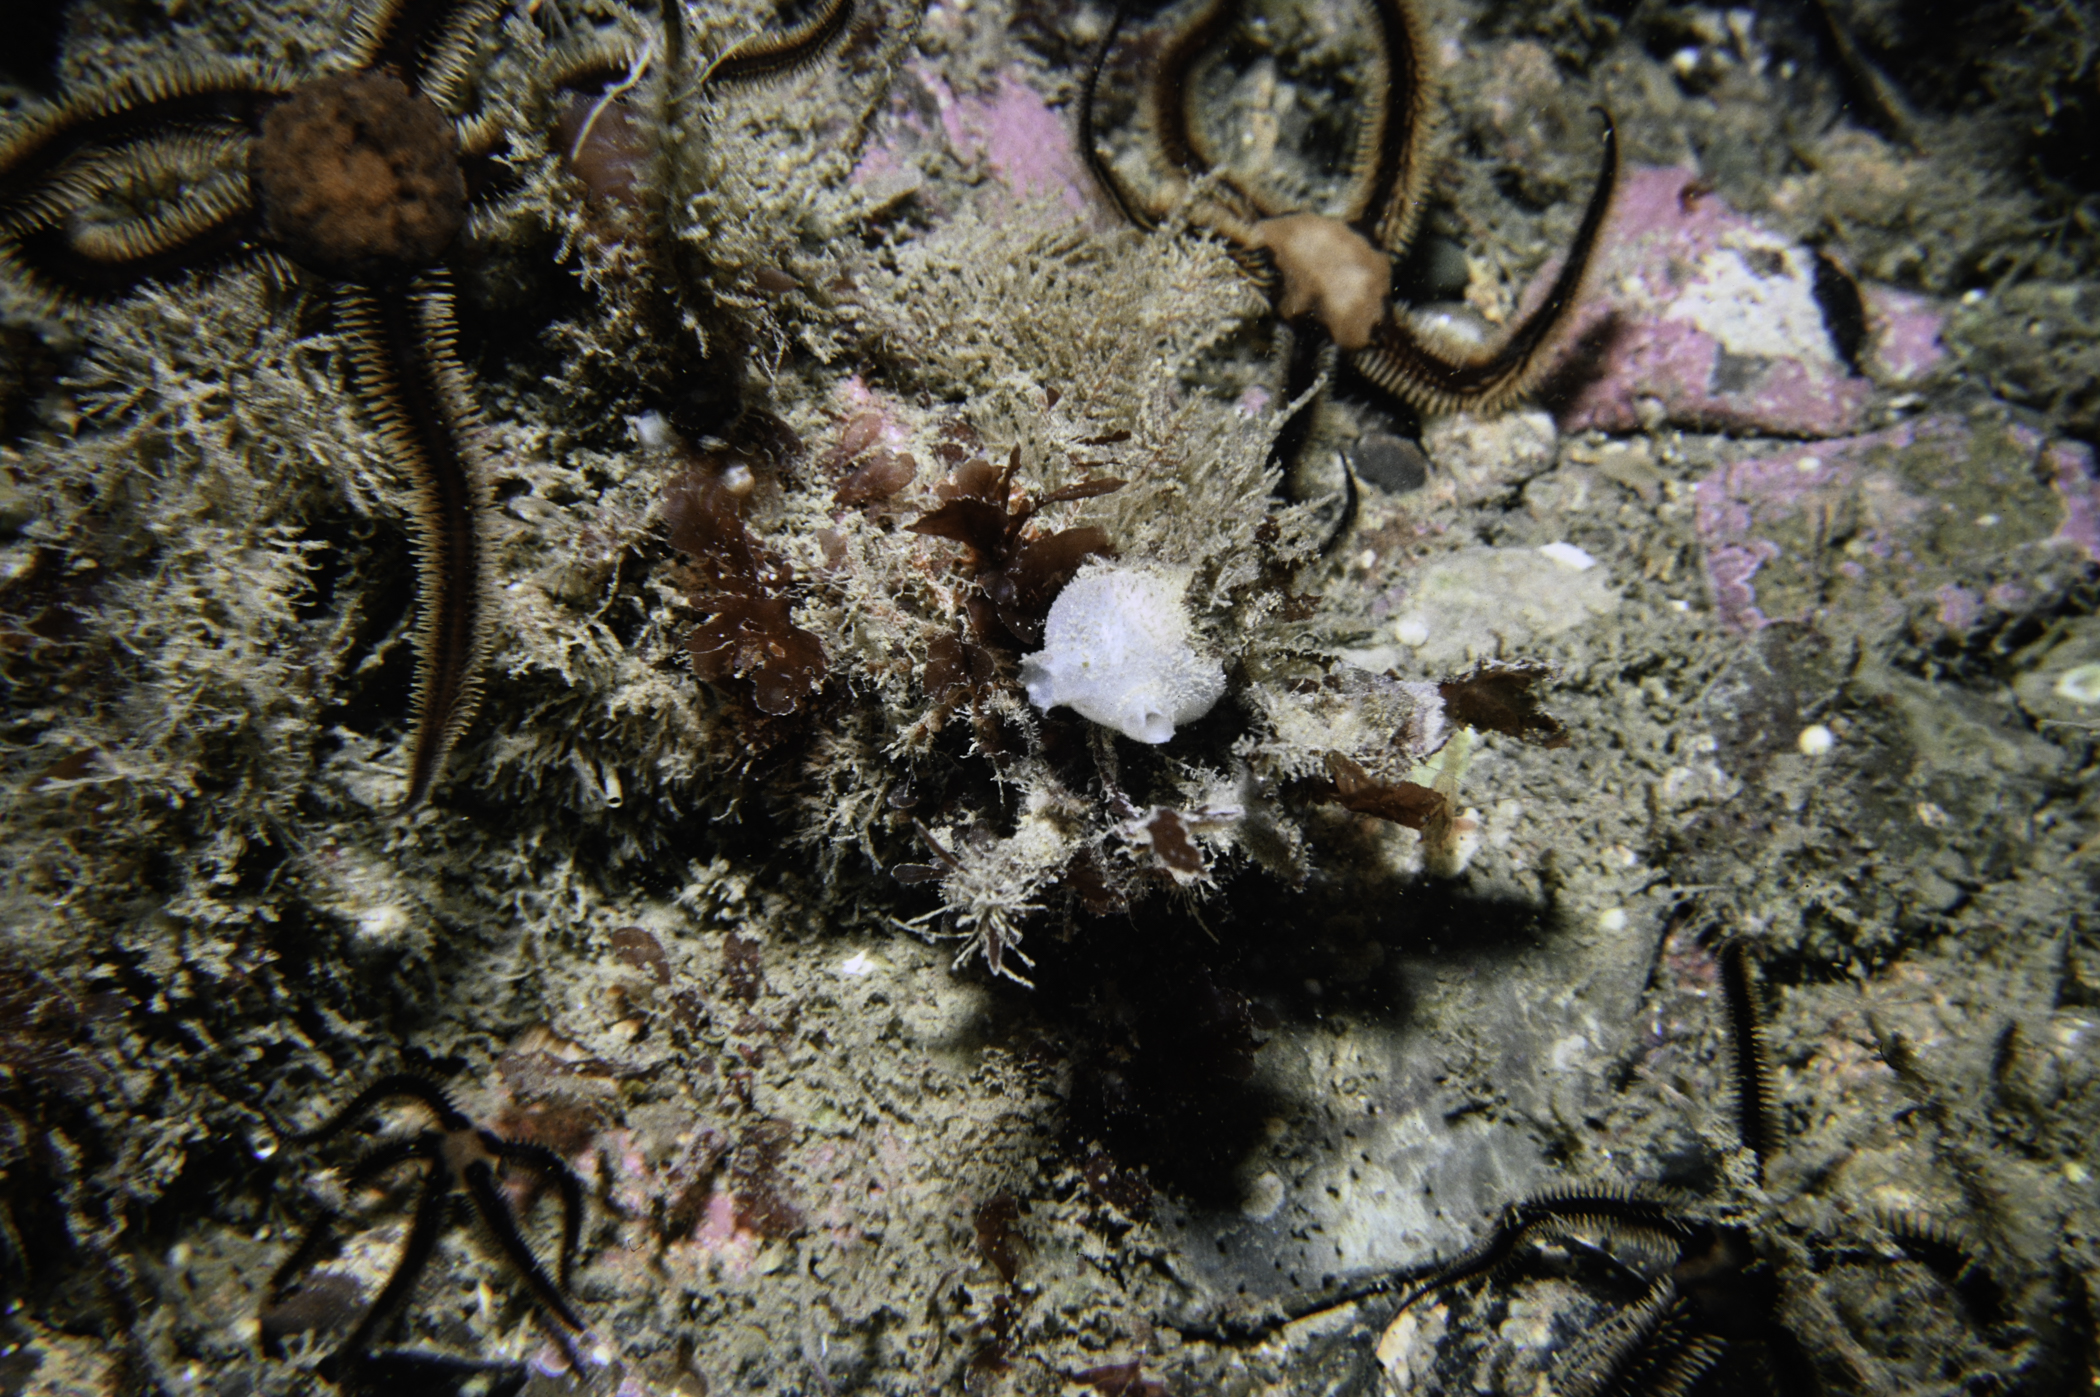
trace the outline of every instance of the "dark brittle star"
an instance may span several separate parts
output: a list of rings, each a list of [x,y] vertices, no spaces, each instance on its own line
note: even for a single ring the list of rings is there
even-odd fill
[[[392,1272],[348,1336],[320,1364],[321,1375],[343,1382],[375,1363],[399,1365],[404,1353],[372,1353],[372,1344],[399,1317],[436,1251],[455,1192],[464,1193],[489,1237],[521,1277],[540,1316],[574,1370],[581,1371],[573,1337],[588,1329],[567,1297],[584,1211],[583,1185],[560,1158],[542,1145],[502,1138],[468,1119],[434,1082],[402,1072],[378,1079],[313,1131],[287,1136],[295,1144],[323,1144],[387,1101],[406,1100],[419,1104],[435,1118],[436,1126],[383,1141],[350,1167],[344,1182],[349,1190],[369,1186],[403,1165],[420,1162],[424,1169],[410,1228]],[[496,1176],[501,1164],[523,1165],[555,1183],[562,1201],[563,1231],[556,1269],[551,1276],[523,1235]],[[265,1297],[265,1349],[275,1348],[269,1316],[297,1293],[294,1283],[328,1251],[339,1213],[324,1209],[271,1278]]]
[[[467,110],[476,34],[502,14],[501,0],[381,0],[352,24],[338,70],[299,82],[287,73],[212,60],[154,63],[29,112],[0,144],[0,275],[24,289],[34,309],[55,317],[182,271],[254,264],[274,287],[291,287],[305,271],[331,287],[351,385],[389,457],[413,485],[417,591],[413,709],[404,809],[426,798],[477,709],[490,639],[489,476],[470,377],[456,350],[457,319],[448,261],[471,215],[466,162],[491,158],[506,135],[492,112]],[[700,85],[759,80],[809,63],[846,28],[855,0],[829,0],[800,25],[731,44],[703,69]],[[589,42],[546,75],[553,86],[604,84],[641,59],[620,45]],[[113,196],[147,203],[149,211],[95,222],[85,213]],[[669,0],[664,23],[679,58],[683,13]]]
[[[1798,1230],[1765,1194],[1767,1164],[1779,1149],[1762,1003],[1747,942],[1735,937],[1720,945],[1718,959],[1730,1030],[1739,1151],[1746,1176],[1733,1196],[1708,1204],[1653,1185],[1571,1186],[1512,1204],[1483,1243],[1421,1281],[1399,1304],[1396,1324],[1426,1297],[1467,1282],[1488,1283],[1520,1273],[1532,1248],[1559,1245],[1602,1264],[1605,1272],[1639,1288],[1639,1295],[1596,1327],[1555,1383],[1594,1394],[1688,1394],[1704,1384],[1726,1355],[1739,1352],[1770,1392],[1794,1395],[1834,1390],[1894,1390],[1847,1328],[1816,1279],[1835,1257],[1906,1258],[1935,1274],[1950,1302],[1979,1330],[2006,1332],[2002,1288],[1982,1261],[1979,1243],[1937,1219],[1917,1213],[1880,1214],[1856,1236],[1794,1235]]]
[[[1295,331],[1283,373],[1286,403],[1305,401],[1331,363],[1331,344],[1362,379],[1419,412],[1499,411],[1535,387],[1576,304],[1617,183],[1619,162],[1616,125],[1604,109],[1601,169],[1564,262],[1542,299],[1494,345],[1470,351],[1434,343],[1411,326],[1392,304],[1392,265],[1407,255],[1421,222],[1429,179],[1434,97],[1427,32],[1413,0],[1369,0],[1377,43],[1360,94],[1348,167],[1333,215],[1294,208],[1263,182],[1221,165],[1192,112],[1195,68],[1232,32],[1242,0],[1202,0],[1194,14],[1167,37],[1141,92],[1139,124],[1150,142],[1155,179],[1143,189],[1126,182],[1101,151],[1096,119],[1100,79],[1125,21],[1129,0],[1122,0],[1092,61],[1079,100],[1080,143],[1096,180],[1129,221],[1149,229],[1175,217],[1222,237],[1268,294],[1279,318]],[[1275,457],[1288,465],[1311,433],[1312,413],[1300,409],[1279,435]]]
[[[1875,1213],[1870,1220],[1833,1231],[1804,1227],[1782,1201],[1765,1193],[1766,1167],[1779,1148],[1760,993],[1746,942],[1732,938],[1718,952],[1737,1111],[1734,1180],[1709,1200],[1647,1183],[1574,1184],[1509,1204],[1483,1242],[1449,1262],[1368,1277],[1283,1304],[1268,1314],[1176,1325],[1185,1334],[1239,1342],[1273,1333],[1282,1324],[1383,1294],[1402,1293],[1380,1351],[1406,1349],[1420,1303],[1455,1287],[1480,1286],[1491,1292],[1543,1267],[1545,1248],[1564,1253],[1562,1270],[1589,1277],[1585,1291],[1618,1289],[1631,1296],[1588,1330],[1551,1378],[1556,1389],[1610,1397],[1684,1397],[1723,1372],[1735,1374],[1728,1389],[1797,1393],[1899,1390],[1847,1327],[1839,1304],[1824,1293],[1826,1274],[1837,1265],[1911,1263],[1932,1277],[1928,1289],[1908,1291],[1959,1316],[1998,1362],[2015,1370],[2038,1358],[2037,1330],[2011,1315],[2005,1292],[1983,1259],[1988,1251],[1964,1230],[1918,1212]],[[1470,1332],[1463,1317],[1446,1321],[1452,1331]]]

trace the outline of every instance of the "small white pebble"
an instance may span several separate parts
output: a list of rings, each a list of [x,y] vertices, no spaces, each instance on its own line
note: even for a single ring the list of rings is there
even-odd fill
[[[1962,304],[1968,306],[1981,305],[1986,298],[1986,294],[1982,289],[1976,288],[1964,293],[1960,299]]]
[[[2089,1176],[2088,1172],[2082,1164],[2075,1160],[2066,1160],[2062,1167],[2062,1174],[2068,1182],[2075,1184],[2082,1184],[2086,1182]]]
[[[1364,570],[1368,570],[1376,564],[1378,555],[1375,550],[1367,548],[1360,553],[1357,559],[1357,565]]]
[[[411,927],[411,920],[406,909],[394,904],[385,904],[364,910],[356,919],[357,934],[364,940],[384,945],[395,943],[408,933]]]
[[[1915,807],[1915,815],[1919,822],[1928,828],[1937,829],[1945,828],[1949,822],[1949,817],[1946,811],[1933,802],[1919,802]]]
[[[1811,474],[1821,469],[1823,464],[1819,456],[1809,455],[1798,459],[1795,464],[1796,471],[1803,474]]]
[[[1985,513],[1975,519],[1976,527],[1987,528],[1995,527],[2000,521],[2000,516],[1994,513]]]
[[[749,467],[741,463],[734,463],[723,470],[720,480],[723,489],[731,496],[740,499],[749,495],[755,487],[755,478]]]
[[[1624,907],[1612,907],[1598,912],[1596,919],[1596,926],[1599,931],[1610,933],[1622,932],[1628,926],[1628,915]]]
[[[1242,1203],[1242,1214],[1254,1220],[1265,1220],[1275,1215],[1285,1200],[1286,1190],[1282,1179],[1273,1171],[1265,1171],[1256,1178]]]
[[[1538,552],[1559,566],[1578,572],[1585,571],[1596,565],[1597,560],[1580,547],[1564,542],[1557,541],[1538,547]]]
[[[2100,664],[2089,664],[2073,667],[2061,675],[2054,686],[2055,695],[2082,705],[2100,704]]]
[[[1425,619],[1415,616],[1408,616],[1397,620],[1393,625],[1393,633],[1400,642],[1411,647],[1420,647],[1429,639],[1430,629]]]
[[[864,950],[856,953],[838,966],[837,973],[842,976],[859,978],[871,975],[876,968],[875,963]]]
[[[1797,748],[1802,754],[1812,757],[1820,756],[1830,751],[1836,743],[1836,735],[1826,725],[1814,724],[1803,729],[1797,738]]]
[[[672,434],[667,420],[658,413],[648,412],[628,419],[637,441],[644,449],[653,450],[661,449],[671,444]]]

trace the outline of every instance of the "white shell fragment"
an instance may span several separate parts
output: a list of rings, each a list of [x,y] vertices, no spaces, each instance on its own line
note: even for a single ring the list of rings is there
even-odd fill
[[[1122,566],[1084,570],[1058,595],[1047,617],[1044,650],[1023,657],[1019,676],[1032,703],[1044,711],[1062,705],[1138,741],[1157,744],[1171,739],[1176,726],[1203,717],[1224,692],[1225,680],[1219,661],[1194,649],[1180,580],[1155,571]]]

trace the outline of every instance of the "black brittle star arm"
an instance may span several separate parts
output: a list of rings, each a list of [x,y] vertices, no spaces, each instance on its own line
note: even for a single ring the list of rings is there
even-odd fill
[[[791,74],[810,66],[845,32],[855,13],[856,0],[823,0],[808,17],[787,29],[753,35],[730,45],[707,65],[703,81],[709,85],[742,83]]]
[[[1195,183],[1211,171],[1198,149],[1188,116],[1191,71],[1202,55],[1236,16],[1237,0],[1209,0],[1167,38],[1138,97],[1138,122],[1152,144],[1152,181],[1146,186],[1127,182],[1102,153],[1096,132],[1101,81],[1127,19],[1130,0],[1120,0],[1089,63],[1078,99],[1078,126],[1083,155],[1096,182],[1131,224],[1150,231],[1179,210],[1193,223],[1221,234],[1238,252],[1252,247],[1251,222],[1257,216],[1242,189],[1222,177],[1201,198],[1192,193]]]
[[[812,66],[848,29],[857,10],[857,0],[822,0],[808,16],[787,28],[750,35],[733,42],[702,62],[695,86],[734,85],[790,75]],[[692,44],[681,0],[663,0],[661,15],[667,65],[677,82],[681,82]],[[675,117],[678,103],[674,99],[668,111]]]
[[[455,348],[456,328],[449,277],[427,272],[408,286],[347,287],[338,300],[338,323],[350,356],[350,383],[390,458],[404,465],[414,486],[418,589],[415,631],[414,733],[409,749],[407,807],[424,799],[478,708],[492,601],[486,536],[487,474],[479,442],[481,418]]]
[[[1166,37],[1139,94],[1138,123],[1151,145],[1152,180],[1145,186],[1132,185],[1104,158],[1095,135],[1099,87],[1127,13],[1127,0],[1117,10],[1089,65],[1078,103],[1083,152],[1097,183],[1131,223],[1150,229],[1178,210],[1191,222],[1222,235],[1258,279],[1274,290],[1276,267],[1269,251],[1273,231],[1265,223],[1315,218],[1351,229],[1367,251],[1404,251],[1418,223],[1429,172],[1428,153],[1435,120],[1426,33],[1415,7],[1406,0],[1373,0],[1370,7],[1378,36],[1353,104],[1355,131],[1336,216],[1309,215],[1282,200],[1263,180],[1221,162],[1194,113],[1194,68],[1229,33],[1239,14],[1241,0],[1208,0]]]
[[[465,1193],[486,1232],[524,1281],[538,1310],[555,1320],[548,1328],[573,1365],[578,1361],[570,1335],[587,1327],[565,1295],[586,1204],[580,1181],[553,1152],[532,1143],[507,1140],[473,1124],[434,1083],[413,1074],[396,1073],[375,1081],[315,1130],[290,1137],[296,1144],[324,1142],[388,1099],[415,1100],[436,1118],[436,1128],[379,1144],[352,1167],[346,1183],[355,1189],[403,1164],[418,1160],[425,1165],[411,1227],[391,1274],[350,1334],[324,1363],[324,1371],[338,1375],[368,1360],[370,1345],[399,1314],[435,1252],[455,1185]],[[552,1277],[524,1237],[495,1176],[499,1163],[521,1164],[557,1184],[563,1209],[561,1250]],[[270,1303],[278,1303],[291,1283],[323,1253],[339,1215],[325,1210],[273,1275],[267,1294]]]
[[[1656,1234],[1678,1241],[1690,1235],[1692,1226],[1678,1214],[1676,1200],[1607,1186],[1551,1193],[1509,1205],[1492,1232],[1477,1245],[1425,1277],[1404,1295],[1397,1309],[1402,1313],[1436,1290],[1505,1271],[1529,1243],[1553,1237],[1579,1224],[1600,1224]]]
[[[580,1184],[563,1163],[550,1152],[526,1143],[507,1141],[485,1131],[475,1131],[475,1142],[484,1153],[467,1159],[460,1167],[460,1180],[484,1226],[520,1274],[541,1309],[558,1317],[571,1331],[581,1332],[587,1327],[562,1292],[567,1283],[581,1223],[583,1202]],[[495,1179],[494,1161],[521,1163],[558,1182],[563,1204],[563,1237],[556,1268],[559,1283],[548,1272],[523,1236]]]
[[[298,1244],[273,1272],[265,1291],[266,1307],[279,1304],[297,1279],[306,1273],[329,1248],[340,1214],[333,1209],[323,1209],[309,1226]],[[356,1163],[344,1181],[346,1189],[356,1189],[368,1185],[399,1166],[412,1160],[429,1160],[432,1148],[430,1142],[419,1136],[390,1142],[376,1148]]]
[[[293,88],[283,74],[208,61],[149,65],[30,111],[0,146],[0,272],[25,290],[39,309],[49,314],[122,293],[140,283],[190,268],[266,256],[243,158],[264,112]],[[82,215],[98,201],[160,184],[181,184],[186,194],[143,213],[92,221]]]
[[[470,91],[470,65],[474,56],[477,30],[499,18],[505,6],[498,0],[380,0],[361,11],[353,22],[347,45],[354,70],[390,73],[451,116],[459,117]]]
[[[1579,301],[1618,182],[1620,156],[1616,127],[1608,111],[1596,109],[1603,122],[1603,150],[1599,173],[1567,256],[1542,301],[1495,346],[1467,356],[1432,346],[1397,316],[1387,314],[1372,327],[1370,344],[1351,353],[1351,366],[1369,382],[1420,409],[1434,412],[1499,410],[1537,385],[1550,351]]]

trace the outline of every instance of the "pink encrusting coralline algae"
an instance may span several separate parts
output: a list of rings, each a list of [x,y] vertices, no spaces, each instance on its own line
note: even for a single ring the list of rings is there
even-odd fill
[[[1858,432],[1875,385],[1850,371],[1834,344],[1814,291],[1814,252],[1741,215],[1685,168],[1637,167],[1629,169],[1602,237],[1588,302],[1571,330],[1570,342],[1582,346],[1566,367],[1583,378],[1558,404],[1562,429],[1623,432],[1664,424],[1694,429],[1814,438]],[[1913,371],[1922,370],[1933,332],[1916,319],[1920,307],[1903,303],[1897,354]]]
[[[937,140],[965,167],[981,166],[1014,202],[1055,199],[1073,219],[1095,217],[1100,213],[1067,116],[1051,106],[1030,84],[1013,72],[1000,72],[988,93],[957,93],[940,73],[925,63],[913,64],[899,80],[917,91],[898,95],[882,137],[870,147],[853,174],[856,184],[896,177],[910,166],[915,155]],[[921,116],[928,107],[938,115],[938,131]]]
[[[1733,626],[1752,631],[1778,620],[1805,620],[1831,602],[1814,569],[1827,566],[1832,577],[1864,586],[1893,605],[1928,599],[1940,624],[1958,633],[2070,580],[2100,557],[2100,490],[2090,446],[2049,440],[2027,426],[1934,414],[1869,434],[1782,447],[1767,443],[1731,446],[1732,458],[1694,486],[1695,517],[1709,590],[1719,614]]]

